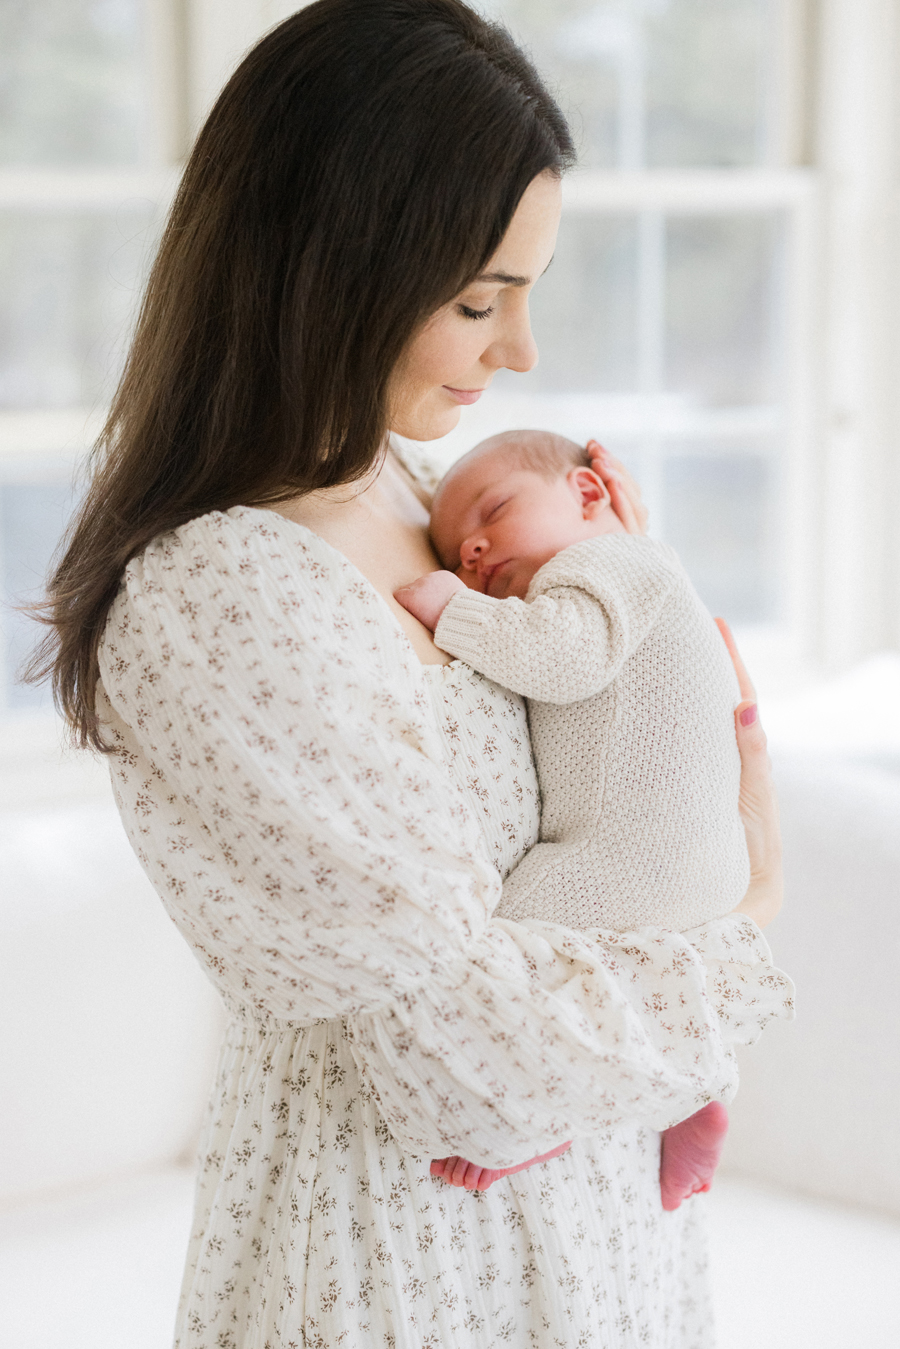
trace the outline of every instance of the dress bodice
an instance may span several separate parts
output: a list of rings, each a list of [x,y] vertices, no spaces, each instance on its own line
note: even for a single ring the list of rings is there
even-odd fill
[[[504,879],[538,838],[541,799],[531,752],[524,700],[457,660],[449,665],[425,665],[426,683],[453,780],[466,800],[468,809],[475,808],[487,854]]]
[[[492,918],[502,891],[493,866],[505,873],[536,839],[539,803],[522,702],[460,663],[424,672],[384,600],[351,564],[315,534],[273,512],[237,507],[195,519],[153,542],[128,565],[101,642],[99,706],[122,820],[147,874],[217,987],[247,1012],[229,1022],[201,1147],[202,1165],[176,1339],[177,1349],[286,1349],[291,1344],[389,1347],[602,1344],[609,1349],[706,1349],[708,1341],[697,1208],[664,1214],[659,1202],[657,1120],[672,1123],[734,1085],[732,1042],[748,1043],[786,1006],[788,990],[750,921],[728,918],[688,937],[655,929],[622,935]],[[456,1152],[493,1167],[511,1165],[572,1137],[574,1146],[551,1164],[505,1178],[483,1196],[448,1186],[430,1175],[430,1158]]]

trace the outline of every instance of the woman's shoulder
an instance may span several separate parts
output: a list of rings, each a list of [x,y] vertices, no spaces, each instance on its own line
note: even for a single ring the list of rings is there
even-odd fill
[[[211,511],[153,539],[127,566],[107,622],[103,645],[113,642],[133,647],[139,635],[147,642],[151,633],[198,648],[213,643],[233,648],[250,638],[268,648],[289,636],[317,646],[318,650],[358,661],[363,649],[378,653],[378,664],[389,667],[406,659],[400,630],[374,588],[341,554],[313,532],[270,510],[238,506],[226,511]]]
[[[290,579],[306,583],[312,591],[323,586],[339,592],[353,583],[352,569],[343,557],[315,533],[271,510],[237,505],[226,511],[213,510],[154,538],[127,566],[124,577],[126,584],[138,582],[165,589],[219,577],[240,580],[243,587],[253,588]]]
[[[278,610],[282,616],[294,606],[308,613],[318,607],[333,610],[348,606],[358,613],[366,611],[371,622],[384,621],[381,599],[359,571],[339,552],[312,531],[269,509],[237,506],[225,511],[214,510],[154,538],[125,568],[116,606],[164,606],[174,601],[188,603],[242,598],[248,603]]]

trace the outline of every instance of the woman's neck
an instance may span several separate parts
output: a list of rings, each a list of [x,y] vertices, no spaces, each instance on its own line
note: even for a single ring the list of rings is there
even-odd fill
[[[409,639],[419,659],[426,664],[445,664],[452,658],[435,646],[429,631],[393,600],[393,592],[417,577],[440,567],[428,537],[427,497],[390,451],[376,470],[360,482],[310,493],[272,507],[279,513],[311,530],[348,558],[384,598]]]

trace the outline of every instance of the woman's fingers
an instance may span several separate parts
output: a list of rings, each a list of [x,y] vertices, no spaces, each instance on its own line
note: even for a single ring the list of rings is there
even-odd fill
[[[754,919],[761,928],[776,916],[781,907],[783,891],[781,840],[777,801],[765,734],[759,718],[754,685],[743,663],[728,625],[721,619],[715,619],[736,670],[742,700],[735,710],[735,733],[741,760],[741,775],[739,795],[739,810],[744,827],[750,864],[751,882],[747,894],[738,909]]]
[[[741,814],[763,818],[769,813],[775,799],[767,748],[767,741],[758,716],[755,688],[737,649],[732,633],[724,620],[717,617],[716,622],[728,650],[738,678],[741,700],[735,711],[735,729],[742,767],[740,798]]]
[[[628,533],[637,535],[643,532],[633,504],[620,480],[614,475],[610,475],[605,480],[610,495],[611,505]]]
[[[614,510],[629,533],[642,534],[646,532],[648,512],[643,503],[639,486],[623,464],[613,456],[597,440],[590,440],[586,448],[593,469],[607,486]]]
[[[737,675],[742,701],[755,704],[756,700],[756,692],[752,681],[739,653],[730,629],[726,621],[719,617],[714,620],[724,640]]]
[[[599,441],[592,439],[587,444],[586,449],[590,457],[598,459],[603,463],[606,469],[620,478],[626,490],[634,501],[639,501],[641,494],[640,489],[637,483],[622,461],[611,454]]]

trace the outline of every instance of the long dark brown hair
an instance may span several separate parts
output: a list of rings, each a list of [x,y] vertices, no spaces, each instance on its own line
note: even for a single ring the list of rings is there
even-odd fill
[[[38,615],[52,627],[26,675],[34,681],[52,675],[54,695],[79,744],[104,749],[95,710],[98,644],[125,566],[152,538],[212,509],[273,502],[361,478],[383,453],[388,426],[387,385],[401,351],[422,321],[471,282],[498,246],[528,184],[542,171],[561,173],[574,157],[566,121],[529,62],[504,29],[484,20],[459,0],[319,0],[277,26],[252,49],[224,88],[196,142],[183,176],[147,287],[126,367],[94,455],[92,480]]]

